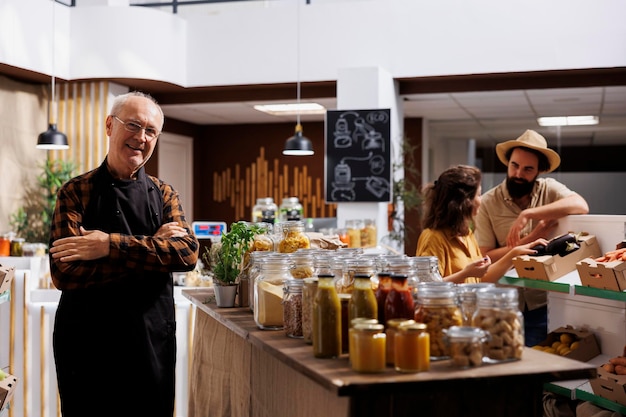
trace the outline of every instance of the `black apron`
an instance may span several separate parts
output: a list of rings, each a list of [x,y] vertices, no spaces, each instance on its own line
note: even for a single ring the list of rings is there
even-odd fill
[[[120,283],[78,290],[63,291],[56,314],[53,342],[63,417],[126,416],[172,416],[174,407],[176,346],[175,339],[175,314],[171,273],[125,271],[122,265],[119,272]],[[110,233],[151,236],[158,230],[162,216],[163,199],[160,191],[141,168],[136,181],[121,181],[112,179],[104,163],[94,177],[95,184],[83,217],[83,226],[88,230],[98,229]]]

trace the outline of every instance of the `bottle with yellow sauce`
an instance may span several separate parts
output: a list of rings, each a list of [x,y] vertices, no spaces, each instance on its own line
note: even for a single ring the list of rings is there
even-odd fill
[[[352,339],[353,341],[352,353],[350,362],[353,370],[357,372],[371,373],[384,372],[386,365],[386,356],[385,352],[386,344],[386,335],[384,332],[384,326],[381,324],[361,323],[354,324]]]
[[[408,322],[399,326],[395,338],[395,350],[394,354],[396,371],[404,373],[415,373],[430,370],[430,340],[426,325],[422,323],[414,323]]]
[[[340,356],[342,352],[342,344],[341,307],[338,295],[333,282],[334,275],[330,274],[318,275],[318,287],[316,293],[314,304],[313,321],[313,346],[314,356],[320,358],[335,358]]]
[[[349,317],[348,315],[349,324],[354,319],[359,317],[377,319],[378,317],[378,306],[375,294],[372,288],[371,278],[369,274],[354,274],[354,284],[348,307]]]

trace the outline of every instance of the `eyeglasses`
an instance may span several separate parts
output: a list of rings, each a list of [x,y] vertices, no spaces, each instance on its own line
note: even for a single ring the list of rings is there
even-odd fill
[[[143,130],[145,131],[145,135],[147,139],[151,140],[156,139],[160,135],[159,131],[153,128],[149,127],[143,127],[137,123],[131,121],[125,122],[116,116],[114,114],[113,116],[116,120],[121,123],[128,132],[137,133]]]

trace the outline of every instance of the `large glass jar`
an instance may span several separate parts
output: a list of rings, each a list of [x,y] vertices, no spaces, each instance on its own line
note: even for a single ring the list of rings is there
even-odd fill
[[[502,288],[496,287],[477,292],[477,310],[473,318],[473,326],[488,332],[489,338],[485,345],[485,362],[501,362],[521,359],[524,346],[524,323],[522,314],[519,310],[518,301],[518,292],[516,288]]]
[[[254,303],[254,318],[256,323],[259,328],[264,329],[279,330],[284,328],[283,315],[283,287],[286,280],[292,279],[290,271],[291,265],[291,260],[286,256],[269,257],[260,263],[260,270],[255,280]]]
[[[485,289],[495,287],[495,283],[483,282],[485,283],[463,283],[457,285],[457,290],[459,302],[463,317],[463,326],[471,326],[473,317],[477,307],[477,298],[476,293]]]
[[[342,338],[341,313],[341,307],[338,295],[333,282],[334,276],[330,274],[318,276],[318,286],[314,303],[313,326],[313,348],[314,356],[320,358],[335,358],[340,356],[342,352],[341,340]]]
[[[254,297],[256,277],[260,274],[261,270],[261,263],[266,259],[270,257],[280,257],[281,255],[277,253],[273,252],[258,251],[254,251],[250,253],[250,265],[247,276],[248,282],[249,300],[248,298],[250,308],[254,313]]]
[[[310,249],[310,242],[309,238],[304,231],[304,223],[301,221],[289,221],[281,224],[283,231],[282,239],[278,244],[278,252],[283,253],[291,253],[295,252],[299,249]]]
[[[371,285],[370,275],[366,274],[357,274],[354,278],[354,287],[349,301],[348,312],[348,323],[351,323],[352,320],[356,318],[365,318],[378,319],[378,306],[374,292]]]
[[[460,308],[457,303],[456,292],[455,287],[439,286],[420,286],[418,292],[418,304],[416,309],[414,318],[416,322],[426,324],[430,337],[430,350],[431,360],[447,359],[450,357],[449,348],[446,342],[445,337],[444,330],[450,327],[462,325],[462,316]]]
[[[377,271],[377,266],[376,259],[371,257],[366,257],[362,255],[350,258],[344,260],[342,278],[336,282],[338,292],[348,294],[353,291],[354,281],[354,277],[357,275],[367,275],[371,277],[375,275]]]
[[[257,198],[255,206],[253,206],[252,211],[252,217],[251,221],[255,223],[259,222],[263,222],[271,224],[274,224],[278,208],[274,201],[272,197],[265,197],[263,198]]]
[[[313,306],[318,284],[318,278],[316,277],[302,279],[304,283],[302,298],[303,303],[302,308],[302,324],[303,338],[305,343],[309,344],[313,344],[312,335],[312,319],[314,306]]]
[[[298,279],[309,278],[314,276],[315,270],[315,261],[312,249],[300,249],[290,255],[293,262],[293,267],[291,271],[293,278]]]
[[[385,319],[387,323],[390,320],[398,318],[407,319],[413,319],[414,313],[414,303],[413,296],[408,285],[408,279],[406,275],[391,275],[391,288],[387,296],[385,303]]]
[[[298,197],[287,197],[283,198],[281,204],[279,208],[279,219],[281,222],[292,221],[298,221],[302,220],[303,214],[303,207],[300,203]]]
[[[304,281],[301,279],[289,279],[284,281],[283,312],[283,319],[285,332],[288,337],[295,338],[303,338],[302,318],[303,308],[303,287]]]

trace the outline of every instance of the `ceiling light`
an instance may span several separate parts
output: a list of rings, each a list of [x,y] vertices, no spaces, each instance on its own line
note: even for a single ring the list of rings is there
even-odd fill
[[[588,125],[597,125],[599,122],[599,116],[560,116],[558,117],[541,117],[537,119],[539,126],[565,126]]]
[[[283,155],[294,156],[309,156],[314,154],[312,143],[309,139],[303,136],[302,131],[302,126],[300,123],[300,116],[302,112],[298,108],[297,113],[297,122],[294,135],[286,140],[283,150]],[[300,105],[301,92],[300,73],[300,1],[297,4],[297,55],[296,65],[297,69],[297,104]]]
[[[259,111],[278,116],[281,115],[313,114],[325,114],[326,110],[323,106],[317,103],[297,103],[295,104],[286,104],[264,105],[255,105],[254,108]]]

